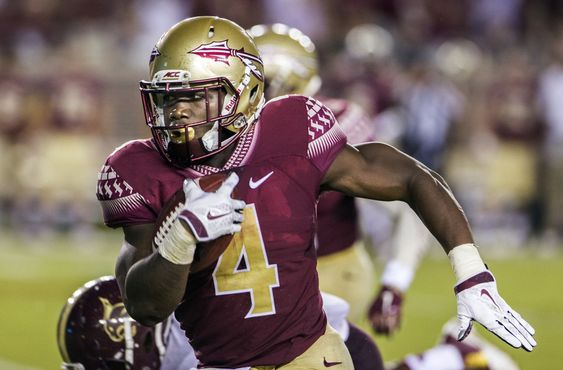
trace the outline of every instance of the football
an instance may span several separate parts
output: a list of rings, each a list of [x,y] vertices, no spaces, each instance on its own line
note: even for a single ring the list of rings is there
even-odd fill
[[[217,239],[206,242],[198,243],[192,264],[190,268],[190,273],[197,273],[212,265],[220,256],[232,240],[233,235],[225,235]],[[166,224],[175,219],[180,209],[185,204],[185,195],[181,186],[165,204],[160,212],[155,224],[154,239],[158,232],[165,233],[168,228]],[[220,187],[224,180],[228,177],[229,173],[219,173],[201,177],[195,180],[202,190],[209,192],[215,191]],[[236,187],[232,195],[233,197],[236,192]]]

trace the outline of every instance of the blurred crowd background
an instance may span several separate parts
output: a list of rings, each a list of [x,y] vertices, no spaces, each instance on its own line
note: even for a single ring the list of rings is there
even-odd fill
[[[95,195],[97,172],[108,154],[124,141],[151,135],[144,123],[137,81],[147,78],[150,50],[163,32],[180,19],[196,15],[216,15],[226,17],[247,28],[255,24],[280,22],[297,28],[311,37],[319,52],[323,95],[349,99],[361,105],[372,117],[375,136],[397,146],[439,172],[447,179],[466,212],[481,245],[501,243],[516,247],[537,244],[553,246],[563,243],[563,0],[279,0],[124,0],[118,1],[96,0],[0,0],[0,226],[5,230],[27,236],[69,234],[78,236],[101,227],[102,218]]]

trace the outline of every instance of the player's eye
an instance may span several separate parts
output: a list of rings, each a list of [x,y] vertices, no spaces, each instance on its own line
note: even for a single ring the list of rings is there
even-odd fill
[[[173,105],[179,102],[199,102],[205,98],[205,92],[194,92],[196,93],[182,94],[167,94],[162,97],[163,106],[166,107]]]

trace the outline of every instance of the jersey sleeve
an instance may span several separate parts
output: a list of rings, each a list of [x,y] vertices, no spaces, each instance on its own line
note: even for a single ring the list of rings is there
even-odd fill
[[[327,98],[322,97],[320,99],[322,103],[331,109],[343,131],[346,134],[348,142],[353,145],[361,143],[375,140],[374,125],[371,119],[360,105],[356,103],[347,100]]]
[[[326,172],[337,155],[347,142],[347,138],[344,132],[341,128],[331,110],[319,101],[313,98],[308,98],[306,102],[307,124],[307,133],[308,137],[307,148],[307,156],[319,171],[324,174]]]
[[[96,191],[96,195],[101,205],[103,213],[104,223],[108,226],[114,228],[135,224],[150,223],[154,222],[156,218],[154,211],[150,207],[147,197],[135,188],[135,180],[130,174],[129,166],[123,166],[127,156],[118,151],[111,154],[108,158],[98,174],[98,178]]]

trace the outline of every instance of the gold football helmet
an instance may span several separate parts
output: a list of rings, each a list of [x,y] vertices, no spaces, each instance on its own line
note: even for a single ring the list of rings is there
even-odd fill
[[[146,121],[151,130],[155,141],[159,150],[165,159],[176,166],[185,167],[196,161],[212,156],[237,142],[239,137],[244,134],[256,119],[264,102],[264,75],[263,64],[253,40],[246,31],[232,21],[217,17],[204,16],[185,19],[172,27],[158,41],[151,54],[149,63],[150,81],[139,81]],[[163,114],[168,103],[179,99],[187,101],[194,100],[203,101],[206,119],[186,123],[182,120],[172,121]],[[218,97],[219,103],[211,104],[211,100]]]
[[[266,99],[288,94],[299,94],[311,96],[317,93],[321,84],[321,80],[318,74],[318,64],[317,55],[314,44],[310,38],[297,29],[279,23],[271,25],[255,25],[248,31],[253,37],[256,44],[264,61],[266,78]]]

